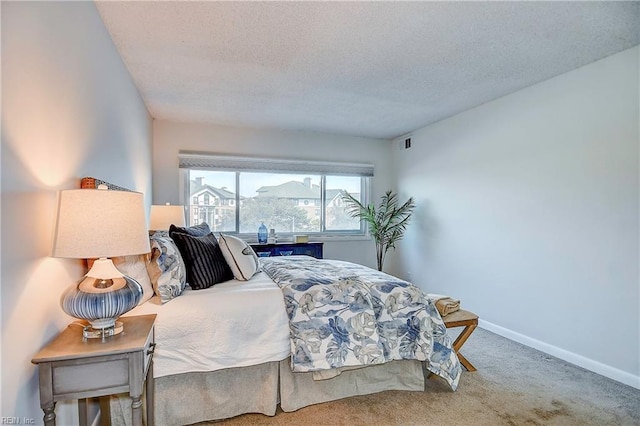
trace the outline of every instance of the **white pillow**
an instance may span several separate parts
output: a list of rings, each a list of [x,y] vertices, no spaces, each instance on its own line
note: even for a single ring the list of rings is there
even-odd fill
[[[259,263],[258,258],[252,247],[247,244],[244,240],[233,236],[221,234],[218,242],[224,257],[232,271],[234,276],[237,280],[246,281],[250,279],[259,269]]]
[[[113,263],[119,271],[125,275],[130,277],[137,281],[142,286],[143,294],[138,306],[150,299],[155,294],[147,271],[148,255],[144,254],[142,255],[136,255],[117,257],[112,258]]]

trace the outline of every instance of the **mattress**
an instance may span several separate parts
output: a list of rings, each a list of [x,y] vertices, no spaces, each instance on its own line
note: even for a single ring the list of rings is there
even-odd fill
[[[155,329],[154,377],[196,372],[209,372],[223,369],[248,366],[283,360],[290,355],[289,326],[281,290],[266,274],[260,272],[248,281],[233,280],[215,285],[210,288],[196,291],[188,288],[178,297],[164,304],[156,296],[126,314],[131,315],[157,314]]]

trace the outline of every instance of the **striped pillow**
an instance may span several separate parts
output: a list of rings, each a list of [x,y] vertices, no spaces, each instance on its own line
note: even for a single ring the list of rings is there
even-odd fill
[[[187,283],[195,290],[209,288],[215,284],[233,279],[233,274],[223,256],[215,236],[211,233],[204,236],[195,236],[184,233],[174,231],[169,234],[176,244],[185,263],[187,274]]]
[[[194,236],[203,236],[208,235],[211,231],[208,224],[205,222],[201,223],[201,224],[188,227],[179,227],[171,224],[169,230],[169,234],[176,232],[187,234]]]

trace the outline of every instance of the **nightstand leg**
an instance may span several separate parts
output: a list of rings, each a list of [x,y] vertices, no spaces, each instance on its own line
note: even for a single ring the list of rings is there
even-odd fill
[[[55,417],[56,419],[55,411],[55,407],[56,403],[52,402],[49,406],[45,407],[42,407],[44,414],[45,414],[43,418],[45,426],[55,426]]]
[[[132,400],[132,426],[143,426],[142,411],[142,402],[141,395],[136,396],[131,396]]]
[[[44,416],[43,418],[45,426],[55,426],[55,408],[56,402],[54,401],[53,390],[53,376],[51,363],[46,362],[39,365],[39,381],[40,403],[41,408],[44,412]]]
[[[150,358],[149,366],[146,381],[145,387],[146,392],[147,422],[147,426],[154,426],[154,409],[155,405],[154,398],[154,386],[153,363],[153,358]]]

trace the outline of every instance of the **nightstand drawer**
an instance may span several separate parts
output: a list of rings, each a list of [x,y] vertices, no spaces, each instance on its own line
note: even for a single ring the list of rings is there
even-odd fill
[[[59,396],[64,395],[77,394],[85,392],[89,389],[93,392],[103,390],[105,395],[110,394],[119,389],[127,390],[129,382],[129,360],[127,356],[120,359],[114,359],[94,360],[84,363],[77,361],[68,364],[60,363],[53,365],[53,390],[54,394]]]

